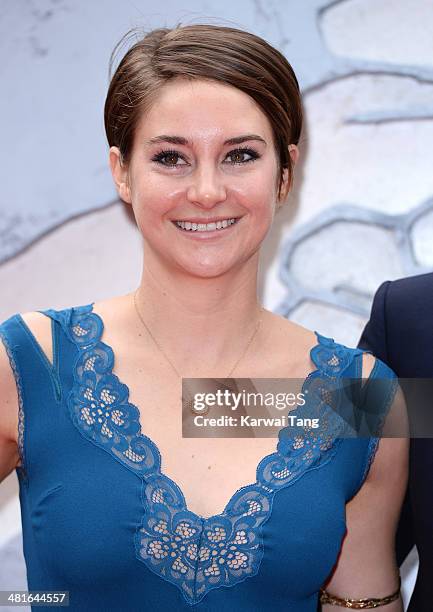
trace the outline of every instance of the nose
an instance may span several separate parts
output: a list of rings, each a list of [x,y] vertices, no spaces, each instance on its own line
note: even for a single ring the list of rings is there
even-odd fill
[[[208,167],[206,168],[197,169],[197,172],[187,191],[187,199],[191,202],[206,209],[211,208],[218,203],[226,200],[226,190],[217,175],[217,172],[213,169]]]

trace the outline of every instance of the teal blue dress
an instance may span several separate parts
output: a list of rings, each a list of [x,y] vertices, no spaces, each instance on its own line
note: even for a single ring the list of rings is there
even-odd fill
[[[303,437],[293,435],[289,427],[281,428],[274,452],[264,457],[258,465],[256,482],[235,491],[222,513],[205,518],[189,510],[180,487],[164,474],[160,452],[141,425],[138,408],[129,402],[129,389],[113,372],[115,356],[111,347],[101,341],[103,321],[91,304],[63,309],[39,311],[50,317],[53,340],[53,365],[18,312],[0,324],[0,331],[16,380],[19,399],[19,447],[22,464],[16,471],[19,483],[24,552],[29,591],[68,590],[71,611],[100,612],[133,610],[219,612],[316,612],[319,590],[334,567],[346,529],[345,505],[362,486],[377,448],[378,437],[339,437],[336,413],[323,401],[314,401],[327,386],[344,376],[362,379],[362,351],[338,343],[316,332],[317,342],[310,354],[314,369],[304,381],[302,390],[311,396],[302,410],[306,414],[319,407],[331,424],[327,435],[310,430]],[[397,376],[381,361],[377,359],[364,390],[375,377],[388,381],[373,398],[380,413],[386,415],[396,390]],[[47,606],[34,606],[34,610],[52,609]],[[206,496],[206,482],[201,483]]]

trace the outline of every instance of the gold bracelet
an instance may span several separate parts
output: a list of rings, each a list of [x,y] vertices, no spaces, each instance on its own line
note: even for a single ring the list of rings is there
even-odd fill
[[[390,603],[398,599],[400,594],[401,580],[399,576],[399,585],[397,590],[392,594],[383,598],[366,598],[360,599],[340,598],[329,593],[324,588],[320,589],[320,603],[334,605],[354,609],[370,609],[379,607]]]

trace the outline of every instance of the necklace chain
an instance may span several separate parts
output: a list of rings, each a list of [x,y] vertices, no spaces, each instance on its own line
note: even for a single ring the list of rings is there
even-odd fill
[[[155,337],[152,333],[148,326],[145,322],[138,308],[136,297],[138,291],[138,287],[134,292],[133,297],[135,309],[140,320],[143,325],[153,340],[155,344],[166,360],[170,365],[178,377],[183,378],[179,372],[173,363]],[[230,371],[225,378],[230,378],[236,368],[246,353],[257,333],[262,321],[262,316],[261,316],[247,344],[242,353],[233,366]],[[262,306],[260,310],[263,314],[264,309]]]

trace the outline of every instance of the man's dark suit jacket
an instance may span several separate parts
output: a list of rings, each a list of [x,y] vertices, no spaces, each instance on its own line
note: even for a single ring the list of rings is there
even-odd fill
[[[433,378],[433,272],[392,281],[385,281],[378,289],[374,297],[370,318],[363,332],[358,347],[369,350],[393,369],[399,378]],[[408,612],[433,612],[433,438],[412,438],[410,445],[409,485],[400,520],[397,536],[397,561],[399,566],[415,544],[419,555],[419,568],[414,592],[411,599]],[[430,406],[433,412],[433,396]]]

